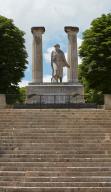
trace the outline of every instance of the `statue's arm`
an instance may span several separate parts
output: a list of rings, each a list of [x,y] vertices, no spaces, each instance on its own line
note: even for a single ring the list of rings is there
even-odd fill
[[[67,61],[65,57],[65,54],[63,52],[63,56],[64,62],[66,67],[70,68],[70,66]]]
[[[53,51],[51,54],[51,65],[53,69]]]

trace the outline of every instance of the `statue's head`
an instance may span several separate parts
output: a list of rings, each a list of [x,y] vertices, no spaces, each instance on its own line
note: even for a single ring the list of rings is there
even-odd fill
[[[59,44],[55,44],[57,45],[54,45],[54,47],[56,50],[60,49],[60,45]]]

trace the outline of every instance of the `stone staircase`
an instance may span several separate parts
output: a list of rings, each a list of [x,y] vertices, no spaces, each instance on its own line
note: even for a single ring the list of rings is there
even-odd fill
[[[111,192],[111,111],[98,110],[94,109],[90,110],[59,109],[33,110],[8,109],[4,110],[0,110],[0,192]]]

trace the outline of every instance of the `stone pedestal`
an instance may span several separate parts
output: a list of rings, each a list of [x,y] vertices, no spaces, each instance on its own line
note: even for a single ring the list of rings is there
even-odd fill
[[[78,83],[74,84],[65,83],[59,84],[55,84],[45,83],[43,84],[30,84],[27,88],[28,94],[27,103],[31,103],[29,104],[36,103],[41,103],[39,102],[46,104],[52,104],[56,103],[57,104],[61,104],[59,103],[65,104],[69,102],[72,103],[84,103],[84,90],[82,85]]]
[[[68,26],[64,28],[66,33],[68,34],[68,63],[70,66],[70,68],[68,70],[68,82],[78,82],[78,61],[77,46],[77,33],[79,32],[79,28],[78,27],[74,27]]]
[[[105,96],[104,94],[104,108],[107,110],[111,110],[111,95],[106,94]]]
[[[6,108],[6,98],[4,94],[0,94],[0,109],[2,109]]]
[[[32,82],[41,83],[43,82],[43,63],[42,48],[42,35],[45,31],[45,28],[43,27],[32,27],[31,31],[32,31],[33,36],[33,40],[32,55]]]

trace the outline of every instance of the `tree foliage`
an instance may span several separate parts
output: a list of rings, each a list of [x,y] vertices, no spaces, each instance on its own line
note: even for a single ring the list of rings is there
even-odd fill
[[[80,78],[83,83],[84,83],[86,92],[87,93],[89,94],[89,92],[95,95],[111,94],[111,15],[110,13],[106,15],[104,14],[100,17],[92,21],[90,28],[86,30],[83,34],[83,41],[79,51],[79,53],[82,59],[82,63],[80,66]]]
[[[24,71],[26,70],[27,62],[27,53],[25,47],[24,32],[14,25],[13,20],[0,16],[0,93],[11,94],[19,94],[19,88],[18,84],[24,76]]]

